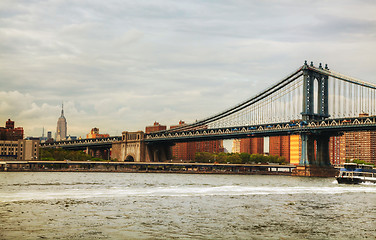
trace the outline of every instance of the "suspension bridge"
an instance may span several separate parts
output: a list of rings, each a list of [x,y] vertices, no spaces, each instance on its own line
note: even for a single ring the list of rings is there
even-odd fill
[[[376,129],[376,85],[369,83],[341,74],[321,65],[317,66],[306,62],[301,67],[280,81],[253,97],[235,106],[220,113],[194,123],[169,130],[147,134],[145,140],[151,146],[165,143],[204,140],[241,138],[261,136],[300,134],[301,138],[301,148],[300,165],[307,165],[326,166],[330,165],[329,156],[329,138],[347,131],[367,131]]]
[[[376,130],[376,85],[341,74],[319,64],[319,66],[305,62],[302,66],[278,82],[251,98],[235,106],[217,114],[196,122],[171,129],[147,134],[140,132],[134,133],[124,132],[121,141],[112,144],[113,149],[121,153],[117,159],[126,159],[130,156],[136,161],[145,161],[147,154],[150,161],[164,161],[170,158],[170,146],[177,142],[196,141],[220,139],[246,138],[250,137],[299,134],[301,139],[301,147],[300,166],[329,166],[329,138],[347,131],[363,131]],[[70,144],[66,142],[62,146]]]

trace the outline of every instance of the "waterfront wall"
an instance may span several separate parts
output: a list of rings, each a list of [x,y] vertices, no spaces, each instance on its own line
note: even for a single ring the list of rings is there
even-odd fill
[[[292,175],[294,176],[313,177],[333,177],[337,176],[339,172],[338,169],[335,168],[331,166],[298,166],[292,171]]]
[[[291,175],[292,171],[296,166],[291,165],[259,165],[237,164],[223,164],[189,163],[155,163],[151,162],[147,163],[110,162],[94,162],[88,161],[84,162],[62,161],[8,161],[6,162],[0,162],[0,171],[23,171],[27,172],[38,171],[57,171],[80,172],[148,172],[171,173],[212,173],[235,174],[262,174],[285,175]]]

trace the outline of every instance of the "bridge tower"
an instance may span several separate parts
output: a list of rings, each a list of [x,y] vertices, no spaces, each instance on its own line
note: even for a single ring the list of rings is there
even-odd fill
[[[302,68],[303,76],[303,106],[302,119],[306,121],[315,120],[323,120],[329,117],[328,83],[328,76],[315,71],[314,70],[313,62],[312,61],[309,68],[306,61]],[[329,142],[331,135],[326,133],[320,132],[315,133],[311,132],[301,132],[301,156],[299,164],[300,170],[305,173],[300,175],[308,175],[321,176],[322,167],[330,167],[329,150]],[[315,102],[315,90],[317,95],[317,102]],[[317,89],[314,88],[315,84],[317,80]],[[319,69],[323,69],[320,62]],[[326,64],[325,66],[325,70],[329,70]],[[317,109],[315,105],[315,104],[317,104]],[[316,108],[318,112],[315,112]],[[327,170],[323,172],[328,172]]]
[[[171,158],[171,149],[172,143],[145,144],[145,134],[143,131],[133,132],[129,132],[125,131],[122,133],[122,137],[121,141],[116,142],[112,143],[112,149],[111,158],[119,161],[132,162],[156,162],[165,161]]]
[[[121,141],[116,142],[112,143],[112,152],[111,156],[113,159],[117,159],[119,161],[136,162],[140,162],[144,161],[145,157],[145,151],[144,132],[140,131],[136,132],[129,132],[126,131],[122,132],[122,137]]]
[[[303,120],[310,120],[314,119],[318,120],[322,120],[329,117],[328,110],[328,76],[322,74],[310,69],[306,61],[302,69],[303,73],[303,109],[302,116]],[[317,107],[318,112],[315,112],[314,83],[316,80],[318,83],[317,95],[318,99],[317,98],[318,109]],[[320,64],[319,68],[323,70],[321,63]],[[325,70],[329,70],[326,64]],[[313,62],[311,62],[311,67],[313,67]]]

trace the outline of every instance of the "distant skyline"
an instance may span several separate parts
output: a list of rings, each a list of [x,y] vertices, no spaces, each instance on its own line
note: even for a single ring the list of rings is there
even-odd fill
[[[181,119],[188,123],[207,117],[239,103],[278,81],[302,65],[304,60],[327,64],[330,68],[347,75],[376,84],[376,2],[351,0],[317,1],[157,1],[68,1],[0,1],[0,16],[0,122],[2,126],[9,117],[25,130],[25,136],[42,136],[42,130],[55,132],[63,100],[64,104],[64,114],[67,120],[68,135],[85,136],[94,127],[98,127],[101,133],[120,135],[122,131],[144,130],[145,126],[157,121],[164,125],[176,125]]]

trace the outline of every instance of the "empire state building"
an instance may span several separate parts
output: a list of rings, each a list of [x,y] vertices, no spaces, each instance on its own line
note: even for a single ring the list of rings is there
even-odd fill
[[[63,104],[62,107],[61,115],[58,120],[57,123],[56,137],[56,141],[58,141],[65,140],[67,135],[67,125],[66,119],[64,116]]]

